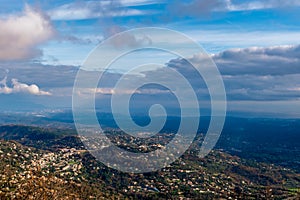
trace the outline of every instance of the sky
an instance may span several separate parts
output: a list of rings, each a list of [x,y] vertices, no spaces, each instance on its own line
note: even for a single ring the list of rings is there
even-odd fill
[[[120,32],[135,28],[154,27],[166,28],[181,32],[201,45],[215,63],[223,78],[227,97],[228,113],[245,116],[300,117],[300,2],[296,0],[188,0],[184,1],[174,0],[98,0],[88,1],[78,0],[74,1],[66,0],[57,1],[51,0],[0,0],[0,111],[17,111],[70,109],[72,105],[72,95],[75,78],[78,71],[93,50],[106,39]],[[179,71],[193,84],[199,83],[197,90],[197,97],[204,107],[208,106],[209,97],[205,84],[200,81],[201,77],[195,77],[193,72],[189,71],[190,66],[186,59],[201,63],[200,55],[191,55],[187,58],[182,58],[159,51],[136,52],[117,62],[119,71],[107,73],[102,82],[102,87],[97,90],[97,105],[99,110],[108,112],[110,96],[113,92],[114,84],[124,71],[133,66],[144,62],[148,63],[155,62]],[[141,89],[136,96],[135,110],[141,112],[146,104],[159,102],[172,108],[178,106],[172,95],[164,93],[164,89],[157,86]],[[133,45],[143,45],[152,41],[146,35],[139,40],[129,35],[123,42]],[[87,77],[92,78],[94,73],[89,73]]]

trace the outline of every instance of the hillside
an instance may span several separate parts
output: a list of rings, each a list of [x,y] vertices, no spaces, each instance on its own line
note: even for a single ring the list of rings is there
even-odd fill
[[[272,164],[259,162],[234,156],[219,150],[212,151],[205,159],[199,159],[191,149],[172,165],[157,172],[142,174],[132,174],[122,173],[111,169],[96,161],[83,147],[78,138],[72,131],[49,129],[42,129],[37,127],[15,126],[1,126],[0,134],[3,139],[0,142],[0,169],[1,173],[0,182],[0,199],[7,199],[98,199],[112,199],[116,198],[125,199],[178,199],[182,198],[205,199],[221,198],[258,199],[280,199],[287,198],[296,199],[300,197],[300,174],[290,169]]]

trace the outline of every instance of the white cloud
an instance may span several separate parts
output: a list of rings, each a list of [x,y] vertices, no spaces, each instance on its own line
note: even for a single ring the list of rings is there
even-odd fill
[[[232,1],[231,0],[227,0],[227,10],[232,11],[254,10],[269,9],[287,7],[289,7],[300,6],[300,4],[299,0],[271,0],[257,1],[259,0],[253,1],[245,1],[242,3],[232,3]]]
[[[105,1],[80,1],[73,3],[65,4],[59,7],[53,9],[48,12],[49,16],[54,20],[73,20],[88,19],[104,17],[118,17],[129,16],[144,15],[145,13],[140,10],[132,8],[127,8],[127,6],[133,6],[141,4],[147,3],[147,1],[128,1],[130,2],[122,1],[116,1],[109,0]]]
[[[96,18],[103,17],[133,16],[140,15],[146,15],[150,13],[154,13],[154,10],[151,8],[147,10],[143,9],[144,10],[139,9],[138,6],[144,6],[156,4],[166,5],[167,10],[156,10],[157,13],[161,13],[163,16],[171,19],[181,17],[189,16],[202,17],[212,12],[219,11],[232,11],[255,10],[281,8],[300,6],[300,2],[297,0],[253,0],[236,1],[234,0],[192,0],[187,2],[181,1],[168,1],[164,0],[160,1],[154,0],[122,0],[84,1],[80,0],[73,3],[67,3],[51,10],[48,13],[53,20],[75,20]]]
[[[229,25],[228,27],[224,27],[224,29],[214,30],[183,30],[181,31],[194,39],[200,43],[208,51],[213,53],[217,53],[228,49],[237,48],[245,48],[255,46],[267,47],[272,46],[290,45],[294,45],[299,43],[300,31],[271,30],[273,31],[252,31],[245,29],[242,26],[241,28]]]
[[[169,3],[170,7],[169,11],[176,17],[179,15],[184,16],[202,16],[210,13],[216,11],[237,11],[256,10],[269,9],[286,8],[291,7],[300,6],[299,0],[245,0],[241,1],[231,0],[193,0],[188,2],[176,1]]]
[[[23,83],[20,82],[16,79],[11,79],[12,87],[8,87],[7,84],[7,77],[6,77],[1,81],[0,82],[0,86],[3,86],[1,87],[0,88],[0,94],[6,94],[19,93],[23,93],[35,95],[52,95],[50,94],[52,93],[41,90],[40,89],[36,84],[32,84],[30,85]]]
[[[37,46],[49,40],[55,35],[55,31],[49,19],[39,11],[35,10],[30,7],[26,5],[24,12],[20,15],[13,15],[0,20],[0,25],[1,29],[0,34],[0,60],[6,60],[27,59],[35,57],[41,55],[41,50],[37,49]]]

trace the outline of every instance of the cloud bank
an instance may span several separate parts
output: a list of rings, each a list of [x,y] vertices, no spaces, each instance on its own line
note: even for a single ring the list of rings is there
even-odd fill
[[[291,114],[299,107],[300,93],[300,45],[293,45],[291,46],[255,47],[240,49],[232,49],[221,52],[212,56],[223,77],[225,85],[229,105],[232,105],[230,109],[238,109],[242,111],[249,109],[257,110],[261,108],[262,112],[267,105],[270,112],[281,109],[282,113]],[[71,102],[72,87],[78,68],[67,66],[45,66],[41,65],[23,66],[10,66],[3,66],[3,73],[8,68],[11,77],[17,78],[23,82],[28,83],[38,82],[40,87],[45,88],[50,88],[53,94],[49,100],[48,104],[53,103],[53,107],[57,106],[58,102]],[[173,68],[178,71],[188,79],[195,88],[199,99],[205,106],[205,101],[209,100],[208,92],[205,84],[199,75],[188,66],[188,61],[178,58],[168,61],[167,66]],[[134,101],[137,107],[142,108],[149,100],[158,101],[173,106],[176,102],[168,90],[154,86],[150,87],[142,88],[135,92],[137,97]],[[96,92],[96,96],[99,104],[99,108],[106,110],[111,105],[109,99],[110,95],[114,93],[114,86],[122,75],[115,72],[107,72],[100,81],[100,87],[96,90],[86,90],[85,93],[90,92]],[[0,93],[9,94],[23,91],[24,94],[47,95],[47,92],[34,89],[34,87],[28,88],[30,85],[26,84],[22,86],[17,85],[23,84],[15,80],[16,87],[12,85],[8,87],[5,79],[0,82]],[[93,80],[99,76],[93,72],[86,71],[86,76],[87,80]],[[162,79],[164,78],[171,81],[168,75],[162,67],[161,73],[157,72]],[[202,63],[201,56],[196,55],[190,58],[195,62]],[[145,79],[151,79],[151,71],[144,74]],[[135,79],[134,74],[130,78]],[[27,88],[25,91],[19,88]],[[295,109],[290,109],[293,105]],[[10,98],[8,94],[6,98]]]
[[[276,76],[294,74],[300,74],[300,45],[291,45],[287,46],[280,46],[263,48],[259,47],[255,47],[242,49],[235,49],[227,50],[213,56],[214,61],[216,62],[219,68],[223,75],[259,75],[263,76],[267,75]]]
[[[41,55],[43,52],[36,47],[54,37],[55,31],[53,27],[49,18],[44,15],[39,11],[35,10],[27,5],[26,4],[24,12],[20,15],[13,15],[9,17],[4,19],[0,19],[0,25],[1,29],[0,34],[0,61],[21,60],[26,59],[30,59]]]
[[[213,56],[215,62],[223,77],[226,88],[227,94],[229,100],[246,101],[244,100],[265,101],[283,101],[300,100],[300,95],[299,91],[300,85],[300,45],[293,46],[282,46],[262,48],[255,47],[242,49],[235,49],[227,50]],[[170,61],[167,65],[177,70],[186,76],[191,82],[199,85],[199,78],[192,69],[187,60],[178,58]],[[204,63],[200,55],[195,55],[188,59],[196,63]]]

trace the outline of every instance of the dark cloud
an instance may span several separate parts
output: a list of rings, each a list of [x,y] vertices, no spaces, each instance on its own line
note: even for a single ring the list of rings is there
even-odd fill
[[[9,62],[7,63],[0,63],[0,70],[3,75],[5,71],[9,71],[8,75],[8,80],[15,78],[19,80],[28,84],[38,84],[40,87],[48,89],[53,88],[72,87],[74,82],[75,77],[78,69],[77,67],[69,66],[54,66],[48,65],[36,64],[25,62]],[[0,77],[1,80],[4,76],[4,75]]]
[[[65,41],[70,42],[76,44],[84,45],[88,44],[92,44],[92,40],[90,39],[86,39],[77,37],[73,35],[61,35],[56,39],[59,41]]]
[[[300,100],[300,84],[298,80],[300,79],[300,74],[293,74],[295,75],[272,76],[264,76],[248,75],[224,76],[224,80],[226,88],[227,94],[229,100],[243,100],[266,101],[275,101],[296,100]]]
[[[132,34],[128,32],[125,32],[111,40],[111,44],[115,47],[117,48],[130,47],[134,47],[147,46],[151,44],[152,44],[152,42],[151,38],[146,35],[139,36],[135,35]],[[126,28],[120,26],[114,25],[110,25],[112,26],[107,26],[105,30],[104,28],[104,35],[106,38],[117,34],[121,32],[126,31]]]
[[[300,74],[300,45],[296,46],[287,46],[264,48],[255,48],[257,47],[242,49],[238,49],[224,51],[212,57],[223,75],[239,75],[243,74],[266,75],[277,75],[296,74]]]
[[[263,101],[296,100],[300,99],[300,46],[284,46],[264,48],[252,48],[228,50],[213,56],[215,62],[223,77],[226,88],[227,94],[229,100],[252,100]],[[167,63],[167,65],[179,71],[187,77],[192,82],[199,84],[199,78],[186,59],[174,59]],[[198,54],[189,59],[191,61],[200,63],[204,61]]]
[[[230,50],[225,51],[213,56],[214,59],[223,77],[226,89],[227,96],[229,101],[291,101],[300,99],[300,79],[299,46],[287,46],[283,47],[253,48]],[[78,69],[77,67],[67,66],[50,66],[38,64],[20,63],[1,63],[0,68],[0,80],[4,78],[8,70],[8,81],[15,77],[21,82],[30,85],[35,84],[44,90],[52,93],[52,96],[47,97],[49,101],[57,103],[56,99],[66,96],[65,102],[71,102],[72,89]],[[200,74],[190,66],[187,60],[178,58],[169,61],[166,65],[180,72],[191,84],[197,93],[198,97],[200,101],[209,101],[209,97],[207,87]],[[97,91],[97,99],[106,99],[104,105],[109,105],[109,97],[113,92],[113,88],[121,76],[121,74],[112,72],[106,72],[99,84],[102,88]],[[156,85],[139,90],[136,94],[155,98],[161,102],[165,101],[172,105],[173,101],[170,97],[170,92],[158,87]],[[151,80],[153,73],[162,80],[166,80],[173,84],[177,84],[176,80],[173,80],[171,75],[164,68],[154,69],[142,73],[144,81]],[[91,80],[98,78],[98,74],[94,72],[85,72],[86,80]],[[194,62],[202,63],[203,59],[198,55],[188,58]],[[144,99],[139,97],[137,106],[142,106]],[[135,73],[129,76],[129,77],[135,85]],[[92,91],[91,88],[87,88],[87,92]],[[104,102],[99,100],[99,104]]]

